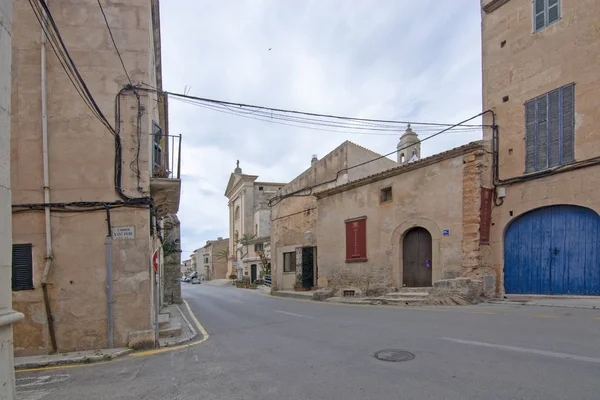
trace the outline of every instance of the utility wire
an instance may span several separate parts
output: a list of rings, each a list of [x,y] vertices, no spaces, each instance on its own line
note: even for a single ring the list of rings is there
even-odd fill
[[[245,118],[293,127],[312,129],[312,130],[363,135],[388,136],[396,136],[405,129],[397,127],[393,128],[380,128],[364,126],[354,126],[350,125],[306,122],[302,121],[295,124],[280,121],[291,121],[287,118],[271,117],[273,118],[265,117],[261,118],[262,114],[257,115],[256,113],[237,112],[228,108],[224,109],[216,105],[199,103],[184,99],[174,98],[177,101],[227,114],[239,116]],[[462,129],[457,129],[452,132],[476,132],[481,130],[481,127],[466,127]],[[311,125],[331,127],[336,128],[354,129],[360,131],[353,131],[316,127]],[[421,128],[416,129],[420,132],[427,132],[431,131],[431,127],[425,127],[425,129]],[[394,133],[375,133],[378,131],[396,132]],[[363,132],[365,131],[377,131],[375,132]]]
[[[369,119],[325,114],[321,114],[294,110],[276,108],[240,103],[236,103],[200,97],[166,91],[156,91],[174,98],[186,99],[203,103],[209,103],[214,105],[227,106],[234,106],[243,109],[257,110],[265,112],[301,115],[311,117],[327,118],[354,123],[362,123],[398,124],[407,125],[405,124],[422,125],[443,127],[452,126],[452,124],[439,123],[391,120]],[[466,127],[476,127],[480,128],[486,125],[463,125]],[[142,90],[150,91],[153,89],[139,88]],[[262,115],[270,117],[272,114]]]
[[[412,147],[416,144],[414,143],[380,156],[379,156],[367,161],[345,168],[338,170],[334,179],[318,183],[318,184],[302,188],[293,192],[271,198],[268,202],[269,207],[273,207],[284,199],[290,197],[297,196],[301,197],[306,196],[310,196],[312,193],[314,188],[326,184],[336,182],[339,177],[340,173],[350,170],[384,158]],[[418,141],[417,143],[421,143],[432,138],[440,135],[449,131],[455,127],[463,125],[465,123],[482,116],[490,112],[494,112],[491,110],[487,110],[483,112],[462,121]]]
[[[117,45],[114,38],[113,34],[108,22],[107,17],[104,10],[100,0],[97,0],[97,2],[104,18],[104,20],[110,36],[118,57],[122,66],[126,76],[131,86],[132,85],[133,85],[132,81],[128,73],[121,55]]]

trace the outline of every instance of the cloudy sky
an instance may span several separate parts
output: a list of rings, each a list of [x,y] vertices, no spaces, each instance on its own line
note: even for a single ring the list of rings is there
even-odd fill
[[[319,113],[368,118],[429,122],[455,123],[481,112],[480,0],[293,0],[170,0],[161,2],[163,66],[164,86],[166,90],[207,98]],[[381,153],[394,151],[401,133],[384,136],[363,135],[298,128],[238,117],[172,100],[170,104],[170,134],[183,134],[182,168],[183,180],[180,211],[183,258],[210,239],[228,236],[228,210],[224,190],[238,158],[244,173],[259,175],[262,181],[289,181],[308,168],[312,154],[323,156],[347,139]],[[422,144],[423,157],[481,138],[481,133],[458,132],[441,135]]]

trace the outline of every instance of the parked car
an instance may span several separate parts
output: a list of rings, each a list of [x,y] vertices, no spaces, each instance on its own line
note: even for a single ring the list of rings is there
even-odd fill
[[[198,278],[194,278],[191,282],[193,284],[200,284],[201,282]]]

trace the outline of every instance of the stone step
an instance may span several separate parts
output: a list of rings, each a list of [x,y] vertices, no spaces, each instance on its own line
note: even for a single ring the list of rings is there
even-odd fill
[[[169,322],[170,318],[170,314],[166,313],[167,314],[159,314],[158,318],[159,328],[167,328],[170,324]]]
[[[180,336],[182,332],[182,329],[180,324],[176,324],[174,325],[163,329],[159,329],[159,337],[163,338],[168,337]]]
[[[421,292],[425,292],[429,293],[432,289],[432,287],[402,287],[404,288],[400,288],[397,293],[404,293]]]
[[[401,299],[410,298],[425,298],[429,296],[429,292],[393,292],[385,295],[384,297],[395,298],[403,298]]]

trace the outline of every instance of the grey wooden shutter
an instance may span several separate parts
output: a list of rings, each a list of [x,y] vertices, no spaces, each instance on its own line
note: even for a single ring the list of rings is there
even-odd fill
[[[548,128],[549,158],[548,167],[558,166],[561,162],[560,155],[560,101],[559,90],[554,90],[548,94],[549,124]]]
[[[525,151],[526,155],[526,159],[525,161],[526,165],[525,172],[531,172],[535,170],[535,144],[536,116],[535,110],[536,106],[536,100],[531,100],[525,104],[525,113],[526,135],[525,141],[526,147]]]
[[[537,102],[536,118],[537,122],[537,139],[536,146],[537,162],[534,170],[538,170],[546,168],[548,164],[548,103],[547,96],[545,95],[538,97]]]
[[[14,244],[12,252],[12,291],[33,289],[33,276],[32,253],[32,244]]]
[[[574,148],[575,122],[574,115],[575,117],[574,104],[574,84],[571,84],[562,88],[562,123],[563,127],[562,132],[562,163],[568,163],[574,161]]]
[[[552,23],[559,19],[560,14],[559,9],[559,0],[548,0],[547,19],[547,25],[551,24]]]
[[[537,31],[545,27],[545,1],[547,0],[535,0],[534,5],[534,23],[535,31]]]

